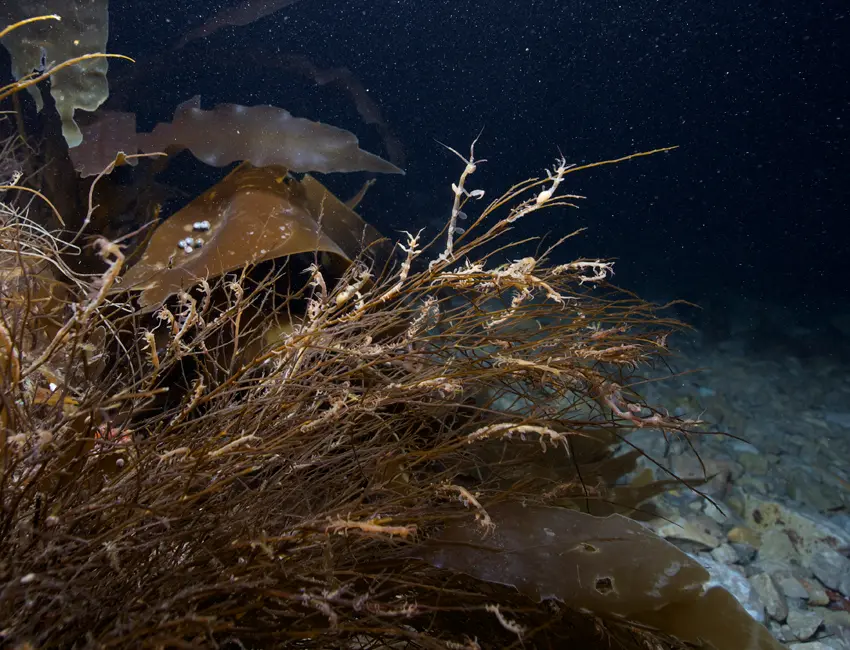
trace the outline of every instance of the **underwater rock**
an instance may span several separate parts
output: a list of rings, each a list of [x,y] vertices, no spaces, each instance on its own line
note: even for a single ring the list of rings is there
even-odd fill
[[[847,646],[843,642],[832,643],[821,641],[813,641],[815,642],[796,643],[788,645],[789,650],[846,650]]]
[[[745,493],[743,515],[749,527],[756,531],[762,532],[776,528],[784,529],[794,540],[795,546],[802,556],[817,554],[821,549],[850,546],[850,532],[841,530],[827,519],[814,513],[803,513],[792,509],[778,502],[751,494]]]
[[[788,614],[788,605],[784,596],[779,590],[772,577],[766,573],[761,573],[750,578],[750,583],[757,592],[769,616],[773,619],[780,622],[784,621]]]
[[[737,526],[728,531],[727,538],[730,543],[737,544],[746,544],[756,550],[760,547],[762,542],[760,534],[747,527]]]
[[[757,559],[758,566],[763,570],[771,573],[795,566],[799,567],[801,563],[801,556],[794,546],[789,536],[783,531],[779,529],[773,529],[765,532],[761,537],[762,543],[758,550]]]
[[[765,608],[762,601],[746,577],[739,572],[740,568],[735,569],[703,557],[695,557],[709,572],[710,578],[707,587],[719,586],[726,590],[733,595],[751,617],[760,623],[765,623]]]
[[[787,598],[807,600],[809,599],[809,594],[800,581],[792,577],[786,577],[778,581],[778,585]]]
[[[712,520],[706,517],[697,517],[689,519],[681,519],[659,526],[656,530],[657,534],[664,538],[692,542],[708,549],[716,549],[722,542],[722,532],[717,524]]]
[[[724,543],[711,551],[711,555],[714,560],[719,563],[725,565],[735,564],[739,562],[740,558],[738,553],[734,547],[726,543]]]
[[[850,560],[833,549],[826,548],[809,557],[807,564],[812,573],[827,587],[840,592],[846,596],[850,591]]]
[[[823,617],[817,613],[812,611],[805,611],[793,610],[788,613],[787,622],[789,627],[795,638],[801,641],[807,640],[814,636],[820,626],[823,622]]]

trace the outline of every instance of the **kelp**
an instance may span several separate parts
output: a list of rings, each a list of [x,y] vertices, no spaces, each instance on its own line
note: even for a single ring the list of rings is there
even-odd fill
[[[101,113],[87,128],[89,138],[79,147],[70,151],[77,170],[85,176],[97,174],[109,164],[118,152],[131,153],[178,152],[186,148],[198,159],[210,165],[222,167],[234,162],[246,161],[258,167],[279,165],[295,172],[318,172],[325,173],[366,171],[378,173],[404,173],[401,169],[377,156],[359,148],[357,137],[351,132],[326,124],[296,117],[284,109],[266,105],[251,106],[220,104],[209,110],[200,109],[200,97],[196,96],[177,107],[172,122],[157,124],[151,133],[136,133],[134,115],[120,112]]]
[[[259,168],[243,164],[156,228],[140,260],[123,276],[121,289],[141,291],[140,302],[145,307],[157,305],[178,291],[187,289],[203,280],[214,279],[227,272],[298,253],[328,253],[350,262],[366,248],[380,240],[380,234],[311,177],[299,181],[290,176],[285,168],[274,166]]]
[[[189,149],[195,157],[210,165],[221,167],[237,161],[246,161],[256,166],[281,165],[295,172],[320,172],[325,173],[363,171],[382,173],[404,173],[399,168],[375,155],[360,149],[355,135],[337,127],[294,116],[286,110],[268,105],[246,106],[234,104],[219,104],[209,110],[202,110],[198,95],[178,106],[171,123],[159,123],[150,134],[139,135],[139,149],[144,152]],[[217,133],[217,138],[210,138],[210,133]]]
[[[389,159],[395,165],[404,168],[406,156],[401,142],[392,131],[385,119],[381,108],[363,84],[348,67],[321,68],[305,57],[297,55],[287,55],[270,59],[266,56],[260,56],[256,50],[248,50],[241,60],[252,60],[257,67],[277,67],[302,74],[322,86],[328,85],[337,87],[351,98],[358,114],[364,123],[374,125],[381,138]]]
[[[201,25],[185,34],[173,47],[174,50],[181,49],[194,40],[205,38],[228,26],[238,27],[248,25],[285,8],[293,4],[299,0],[241,0],[236,6],[223,9],[215,13]]]
[[[95,176],[106,170],[119,154],[132,155],[138,152],[136,124],[136,114],[128,112],[105,110],[101,110],[81,121],[80,126],[82,137],[82,143],[68,152],[76,172],[83,178]],[[130,159],[129,164],[136,164],[136,160]]]
[[[34,70],[40,75],[59,62],[95,54],[101,54],[65,68],[53,75],[50,91],[62,121],[62,133],[69,147],[78,146],[83,138],[74,118],[76,110],[95,111],[109,96],[107,77],[108,58],[104,56],[108,39],[108,0],[16,0],[0,4],[0,26],[51,13],[57,20],[39,20],[9,34],[2,42],[11,55],[13,76],[20,81],[29,78]],[[35,86],[27,88],[40,111],[43,104],[41,96]]]
[[[0,461],[0,642],[11,647],[251,647],[384,648],[579,647],[683,649],[687,638],[738,648],[776,648],[721,589],[704,590],[705,571],[623,517],[599,520],[551,505],[562,503],[585,509],[617,496],[618,482],[639,454],[614,455],[611,448],[633,427],[686,436],[703,431],[700,424],[649,406],[632,389],[639,368],[666,353],[667,336],[681,326],[652,305],[607,285],[611,263],[586,258],[554,266],[543,256],[498,263],[491,245],[534,212],[575,202],[562,188],[576,168],[559,159],[543,178],[524,180],[474,214],[466,233],[455,229],[460,211],[472,212],[484,192],[467,187],[478,163],[471,149],[455,192],[445,249],[408,232],[396,264],[367,263],[379,235],[312,177],[294,180],[285,166],[242,166],[156,229],[140,262],[126,272],[128,258],[118,241],[94,240],[104,268],[97,277],[76,276],[62,259],[80,251],[4,203],[0,249],[15,253],[2,259],[0,314],[0,399],[4,408]],[[313,256],[300,288],[276,294],[277,266],[257,280],[248,272],[254,265],[296,257],[301,250]],[[250,348],[297,299],[300,318],[278,328],[260,349]],[[638,482],[627,510],[664,485]],[[332,282],[322,255],[343,260],[343,274]],[[182,290],[200,281],[200,297]],[[127,289],[141,291],[142,311]],[[416,264],[428,250],[430,264]]]
[[[577,609],[586,609],[596,614],[645,623],[686,642],[727,650],[781,650],[781,646],[764,627],[752,619],[735,599],[720,587],[706,588],[710,575],[698,562],[636,522],[618,515],[601,518],[566,509],[507,503],[486,507],[488,525],[481,530],[480,519],[451,521],[414,554],[440,568],[463,572],[482,580],[512,587],[537,602],[553,599]]]

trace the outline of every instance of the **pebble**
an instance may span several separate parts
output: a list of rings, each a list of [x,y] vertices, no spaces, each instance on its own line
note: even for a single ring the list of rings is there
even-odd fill
[[[790,538],[785,532],[779,529],[772,529],[765,532],[761,537],[761,543],[756,560],[762,569],[771,572],[788,566],[800,566],[801,558]]]
[[[824,588],[818,583],[812,580],[807,580],[803,582],[803,584],[809,594],[808,603],[811,606],[825,606],[829,604],[830,600],[828,595]]]
[[[818,607],[811,610],[822,616],[824,623],[846,627],[850,627],[850,611],[844,610],[835,610]]]
[[[707,518],[695,517],[689,520],[681,519],[662,525],[656,529],[656,533],[662,537],[671,539],[689,541],[703,546],[708,549],[714,549],[721,545],[722,533],[715,522]]]
[[[773,619],[780,622],[784,621],[788,615],[788,606],[785,597],[779,590],[773,578],[768,573],[761,573],[754,576],[749,579],[750,583],[758,594],[763,604],[768,615]]]
[[[749,563],[754,559],[757,553],[757,549],[753,546],[749,544],[740,542],[735,542],[731,544],[738,554],[739,560],[742,563]]]
[[[843,642],[831,643],[827,643],[820,641],[812,641],[814,642],[795,643],[789,644],[789,650],[847,650],[847,646]]]
[[[765,475],[768,469],[768,459],[763,455],[750,452],[740,453],[737,459],[740,464],[743,465],[745,471],[749,474]]]
[[[808,600],[809,598],[809,593],[800,581],[792,577],[787,577],[778,581],[778,585],[787,598],[803,599]]]
[[[803,641],[807,640],[814,636],[817,630],[823,622],[824,618],[817,613],[812,611],[805,611],[791,610],[787,616],[787,623],[794,638]]]
[[[702,339],[687,350],[684,367],[712,367],[711,375],[692,382],[652,384],[657,403],[678,404],[684,417],[705,409],[706,420],[739,437],[701,436],[696,446],[706,471],[686,445],[669,445],[661,449],[658,437],[648,438],[655,447],[644,449],[684,478],[715,477],[699,489],[711,496],[718,506],[681,491],[677,498],[663,501],[670,507],[663,515],[681,525],[674,530],[662,521],[656,523],[669,538],[701,561],[711,574],[711,580],[729,590],[751,615],[765,624],[773,636],[792,650],[850,650],[850,610],[850,581],[850,437],[843,435],[850,426],[850,375],[834,358],[813,356],[800,360],[781,352],[756,351],[733,332],[730,339],[707,346]],[[796,331],[789,320],[788,332]]]
[[[739,556],[737,551],[731,545],[724,543],[711,551],[711,555],[714,560],[722,564],[736,564],[739,560]]]
[[[727,534],[727,539],[733,543],[742,543],[747,544],[757,549],[761,546],[761,536],[756,532],[749,528],[743,527],[733,527]]]
[[[720,509],[713,503],[708,502],[705,504],[704,513],[707,516],[717,523],[722,525],[727,523],[733,512],[730,507],[718,502],[721,507]]]
[[[850,590],[850,560],[833,549],[825,548],[819,553],[813,554],[808,560],[808,567],[817,578],[828,588],[847,594]]]

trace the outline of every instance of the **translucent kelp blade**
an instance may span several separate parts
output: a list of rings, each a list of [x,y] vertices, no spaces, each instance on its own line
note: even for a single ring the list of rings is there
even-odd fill
[[[723,650],[779,648],[763,627],[749,617],[734,599],[704,592],[710,575],[699,563],[636,522],[618,515],[601,518],[566,509],[506,503],[487,507],[494,526],[486,536],[469,520],[450,521],[440,534],[427,542],[418,555],[435,566],[464,573],[485,581],[511,586],[536,601],[554,599],[576,608],[584,608],[596,614],[623,617],[636,622],[647,622],[690,642],[706,641]],[[726,632],[699,622],[700,615],[726,624],[738,631],[733,639]],[[669,608],[674,620],[668,620],[664,608]]]
[[[13,77],[19,80],[36,71],[40,72],[54,64],[88,54],[105,52],[108,38],[108,0],[17,0],[0,3],[0,26],[45,14],[59,14],[61,19],[34,22],[8,35],[2,42],[11,55]],[[100,57],[83,61],[56,73],[51,80],[50,91],[61,119],[63,136],[71,148],[80,144],[83,137],[74,119],[75,110],[94,111],[108,98],[109,92],[107,80],[108,58]],[[42,109],[42,96],[34,86],[28,89],[38,108]]]
[[[231,104],[220,104],[209,110],[202,110],[199,95],[177,106],[172,123],[159,123],[151,133],[137,135],[138,146],[144,152],[189,149],[196,158],[210,165],[222,167],[237,161],[246,161],[256,166],[282,165],[295,172],[319,172],[324,173],[366,171],[380,173],[404,173],[401,169],[380,157],[360,149],[357,137],[351,132],[326,124],[294,116],[284,109],[268,105],[246,106]]]
[[[344,225],[337,224],[337,212],[326,208],[320,228],[319,215],[313,213],[307,191],[281,167],[255,168],[246,164],[236,169],[220,182],[173,215],[157,228],[140,260],[124,277],[121,288],[141,290],[140,304],[147,306],[157,304],[182,289],[188,288],[203,279],[215,278],[227,272],[276,258],[306,252],[327,252],[351,261],[359,252],[351,236],[339,246],[329,232],[343,233],[352,227],[372,238],[378,234],[349,210]]]
[[[234,162],[246,161],[257,167],[279,165],[298,173],[315,172],[325,173],[344,172],[404,173],[401,169],[376,155],[360,149],[357,137],[351,132],[326,124],[294,116],[284,109],[268,105],[252,106],[220,104],[209,110],[200,109],[200,98],[196,97],[176,107],[172,122],[158,123],[151,133],[136,133],[134,114],[111,111],[101,111],[86,120],[83,126],[84,139],[82,145],[71,152],[75,167],[83,177],[99,174],[113,159],[118,152],[135,153],[176,152],[187,148],[198,159],[210,165],[222,167]]]
[[[601,519],[567,509],[513,504],[502,504],[486,508],[496,528],[482,540],[481,529],[464,522],[450,522],[436,540],[427,547],[426,559],[437,566],[458,570],[487,581],[513,586],[535,600],[554,599],[598,613],[627,616],[646,609],[655,609],[674,601],[696,599],[709,575],[702,566],[634,521],[618,515]]]
[[[247,0],[239,3],[233,7],[228,7],[217,12],[201,25],[184,35],[174,46],[174,50],[180,49],[190,42],[209,36],[226,27],[232,26],[236,27],[248,25],[285,8],[298,0]]]
[[[75,169],[83,178],[100,174],[113,162],[119,152],[130,156],[138,152],[136,126],[136,117],[135,113],[105,110],[100,110],[80,120],[79,124],[83,137],[83,141],[80,146],[70,149],[69,153]],[[129,164],[135,165],[136,161],[130,158]]]
[[[322,232],[352,258],[359,252],[382,239],[381,234],[372,226],[367,223],[350,207],[335,196],[320,182],[310,175],[305,175],[298,184],[303,193],[305,204],[311,215],[320,220]],[[380,251],[372,249],[374,253],[387,255],[391,246],[388,241],[386,246],[382,246]]]
[[[725,589],[716,586],[706,590],[696,601],[674,602],[656,611],[644,612],[631,618],[642,623],[654,626],[675,637],[689,641],[701,640],[720,650],[783,650],[784,646],[774,639],[765,627],[752,619],[738,601]]]

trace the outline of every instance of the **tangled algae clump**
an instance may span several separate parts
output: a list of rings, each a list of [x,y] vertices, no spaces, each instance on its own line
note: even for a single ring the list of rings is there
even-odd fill
[[[245,255],[243,265],[200,265],[173,281],[174,259],[137,270],[154,258],[170,220],[134,244],[97,233],[90,203],[80,233],[54,229],[55,196],[24,184],[14,171],[27,154],[12,141],[4,150],[0,237],[0,639],[11,647],[584,648],[778,647],[725,591],[705,588],[707,575],[701,566],[633,521],[651,514],[645,501],[677,480],[631,486],[622,482],[643,452],[619,450],[623,434],[636,426],[682,437],[702,432],[699,424],[647,404],[630,388],[643,368],[665,354],[669,334],[682,326],[657,307],[608,284],[612,264],[591,258],[553,265],[550,250],[512,261],[516,223],[544,209],[565,208],[581,198],[564,193],[570,174],[580,170],[561,159],[541,178],[522,181],[491,203],[469,185],[477,166],[472,150],[454,190],[453,214],[442,236],[429,242],[410,232],[389,256],[373,232],[358,242],[345,236],[359,218],[313,179],[296,180],[284,170],[265,171],[288,185],[273,196],[287,204],[317,246]],[[76,270],[74,259],[93,249],[102,261],[98,272],[85,275]],[[310,230],[330,204],[346,229]],[[462,210],[471,216],[465,233],[454,229]],[[194,254],[184,240],[173,256]],[[211,247],[232,245],[223,237],[209,240]],[[221,259],[220,248],[199,259]]]

